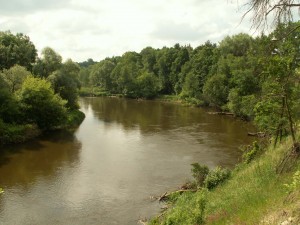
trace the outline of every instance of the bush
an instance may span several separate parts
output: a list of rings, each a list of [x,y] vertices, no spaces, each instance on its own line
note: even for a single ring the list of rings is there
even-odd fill
[[[78,110],[72,110],[68,111],[67,117],[67,121],[66,126],[70,128],[72,127],[76,127],[79,126],[84,119],[85,118],[85,114],[82,112]]]
[[[241,150],[245,151],[244,152],[242,157],[243,159],[243,163],[244,161],[247,165],[249,163],[257,156],[261,149],[259,145],[255,140],[252,145],[253,146],[249,146]]]
[[[196,182],[198,186],[203,186],[205,180],[209,172],[209,168],[205,165],[203,165],[203,166],[198,163],[192,163],[194,164],[190,164],[192,165],[192,170],[191,168],[192,174],[192,175],[195,179]]]
[[[293,179],[291,183],[289,184],[285,184],[285,186],[288,190],[288,192],[292,192],[300,189],[300,170],[299,170],[294,173],[296,174],[294,174],[292,179]]]
[[[193,225],[197,224],[199,225],[204,223],[204,211],[206,206],[207,200],[206,194],[207,196],[207,194],[205,190],[204,190],[197,192],[195,195],[190,193],[183,194],[177,201],[175,207],[170,210],[162,224],[165,225],[176,225],[180,224],[189,225]]]
[[[10,124],[4,123],[1,119],[0,122],[0,144],[19,143],[23,142],[37,136],[40,132],[38,128],[36,126],[29,124],[22,125]]]
[[[230,170],[221,168],[222,167],[217,167],[213,170],[209,171],[209,172],[204,181],[204,187],[205,187],[210,190],[216,187],[220,184],[222,183],[229,178],[231,173]]]
[[[60,126],[65,123],[66,118],[66,109],[65,107],[66,101],[62,100],[60,96],[54,93],[50,82],[43,79],[33,77],[29,75],[24,82],[20,91],[20,100],[22,104],[24,111],[25,117],[29,123],[36,123],[39,128],[46,130],[54,128]]]

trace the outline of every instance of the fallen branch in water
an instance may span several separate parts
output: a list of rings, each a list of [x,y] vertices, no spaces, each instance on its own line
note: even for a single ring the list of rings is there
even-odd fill
[[[147,225],[147,220],[145,219],[146,220],[141,219],[137,221],[139,222],[137,223],[139,223],[143,225]]]
[[[151,199],[157,199],[159,202],[167,200],[168,198],[169,197],[174,194],[178,194],[177,193],[181,194],[185,192],[195,192],[198,190],[196,189],[179,189],[181,190],[177,190],[169,193],[167,192],[166,192],[160,196],[158,197],[151,197]]]
[[[158,198],[158,200],[159,202],[163,200],[166,196],[168,193],[166,192]]]
[[[252,133],[253,132],[248,132],[248,136],[252,136],[259,137],[261,138],[266,137],[266,133],[262,132]]]

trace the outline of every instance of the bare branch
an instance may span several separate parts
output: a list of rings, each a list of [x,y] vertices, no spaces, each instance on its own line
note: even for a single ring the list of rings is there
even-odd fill
[[[243,15],[242,19],[251,12],[255,13],[252,18],[252,28],[260,29],[264,30],[268,25],[270,21],[272,21],[272,26],[276,26],[279,23],[285,23],[289,22],[293,20],[293,13],[294,13],[293,9],[298,9],[298,13],[300,16],[300,0],[250,0],[246,5],[248,8],[247,12]]]

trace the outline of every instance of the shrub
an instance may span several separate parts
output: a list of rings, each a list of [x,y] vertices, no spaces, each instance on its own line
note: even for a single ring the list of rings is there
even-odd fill
[[[230,177],[230,170],[221,168],[222,167],[217,167],[213,170],[209,171],[209,172],[204,181],[204,187],[205,187],[210,190],[216,187],[220,184],[222,183]]]
[[[247,164],[249,163],[257,156],[261,149],[258,143],[256,142],[258,141],[254,141],[252,145],[253,146],[249,146],[241,150],[245,151],[244,152],[242,157],[244,162]]]
[[[4,123],[0,118],[0,144],[16,143],[20,143],[37,136],[39,133],[39,131],[37,127],[33,125],[29,124],[23,125],[10,124]]]
[[[65,123],[66,117],[66,109],[65,107],[66,101],[62,100],[60,96],[54,93],[50,82],[43,79],[33,77],[29,75],[25,80],[20,91],[20,100],[23,106],[25,117],[29,123],[37,123],[38,127],[45,130],[54,128],[61,125]]]
[[[82,112],[78,110],[69,110],[67,115],[67,119],[66,126],[70,128],[71,127],[78,127],[84,119],[85,118],[85,114]]]
[[[192,165],[192,170],[191,168],[192,174],[192,175],[195,179],[196,182],[198,186],[203,186],[205,180],[209,172],[209,168],[205,165],[203,165],[203,166],[198,163],[192,163],[194,164],[190,164]]]
[[[190,193],[183,194],[177,201],[175,207],[170,210],[162,224],[165,225],[175,225],[179,224],[190,225],[195,225],[195,224],[199,225],[204,223],[204,211],[206,206],[207,200],[207,195],[206,190],[198,191],[195,195]]]
[[[292,192],[300,189],[300,170],[296,171],[292,179],[294,180],[289,184],[285,184],[285,187],[289,190],[287,191]]]

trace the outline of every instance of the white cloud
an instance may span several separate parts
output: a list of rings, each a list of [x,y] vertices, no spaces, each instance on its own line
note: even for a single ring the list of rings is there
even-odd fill
[[[203,1],[195,0],[170,0],[166,1],[156,0],[149,1],[139,0],[89,0],[85,1],[79,0],[62,1],[54,0],[46,0],[42,1],[34,0],[12,0],[6,2],[0,10],[0,30],[10,30],[14,32],[22,32],[28,35],[39,50],[47,46],[51,47],[62,55],[64,59],[71,58],[76,61],[81,61],[91,58],[95,60],[100,60],[108,56],[120,55],[127,51],[139,51],[148,46],[156,48],[164,46],[171,46],[176,43],[185,44],[190,44],[195,47],[207,40],[214,42],[220,41],[225,36],[241,32],[249,32],[250,25],[245,22],[239,25],[243,12],[237,13],[238,7],[236,3],[230,3],[226,1],[208,0]],[[12,4],[23,6],[13,8]]]

